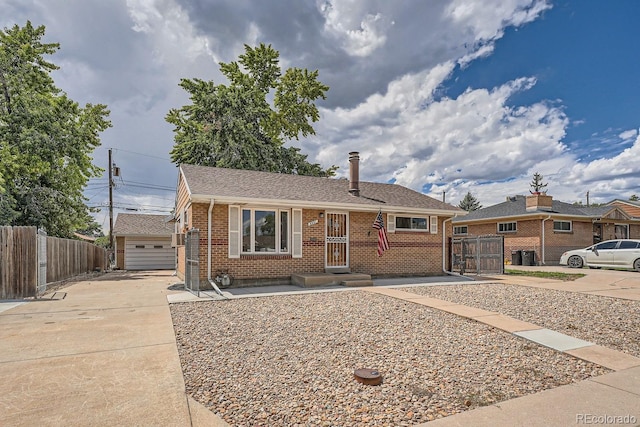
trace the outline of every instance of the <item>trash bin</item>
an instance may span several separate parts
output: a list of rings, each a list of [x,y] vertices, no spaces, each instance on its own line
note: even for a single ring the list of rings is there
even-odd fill
[[[513,265],[522,265],[522,250],[512,250],[511,254],[511,258],[512,262],[510,263]]]
[[[535,266],[536,264],[535,255],[535,251],[531,251],[523,250],[522,253],[522,265],[531,266]]]

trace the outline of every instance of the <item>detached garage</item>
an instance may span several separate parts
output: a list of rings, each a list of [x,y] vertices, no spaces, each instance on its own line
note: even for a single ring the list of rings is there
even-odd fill
[[[171,237],[174,230],[174,224],[171,216],[138,214],[121,214],[117,215],[113,231],[115,239],[116,263],[116,268],[127,270],[175,270],[175,250],[172,246]]]

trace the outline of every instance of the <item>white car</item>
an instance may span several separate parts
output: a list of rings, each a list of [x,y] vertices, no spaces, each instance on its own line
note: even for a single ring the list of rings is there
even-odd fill
[[[569,266],[571,268],[581,268],[585,266],[592,268],[598,268],[602,267],[609,268],[634,269],[640,273],[640,240],[623,239],[612,240],[604,241],[586,248],[568,251],[562,254],[560,260],[560,264]]]

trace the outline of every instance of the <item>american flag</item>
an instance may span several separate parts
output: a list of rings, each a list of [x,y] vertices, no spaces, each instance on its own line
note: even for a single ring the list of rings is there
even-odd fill
[[[389,249],[389,244],[385,228],[384,227],[384,223],[382,214],[381,210],[380,210],[373,224],[373,228],[378,229],[378,239],[377,252],[378,256],[381,256],[385,250]]]

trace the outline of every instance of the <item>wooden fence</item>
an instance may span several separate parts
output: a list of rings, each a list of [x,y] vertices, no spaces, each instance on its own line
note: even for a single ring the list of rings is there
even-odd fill
[[[0,299],[11,299],[38,296],[38,266],[37,227],[0,227]],[[46,283],[52,283],[97,270],[105,270],[108,264],[106,250],[84,241],[46,237]]]

